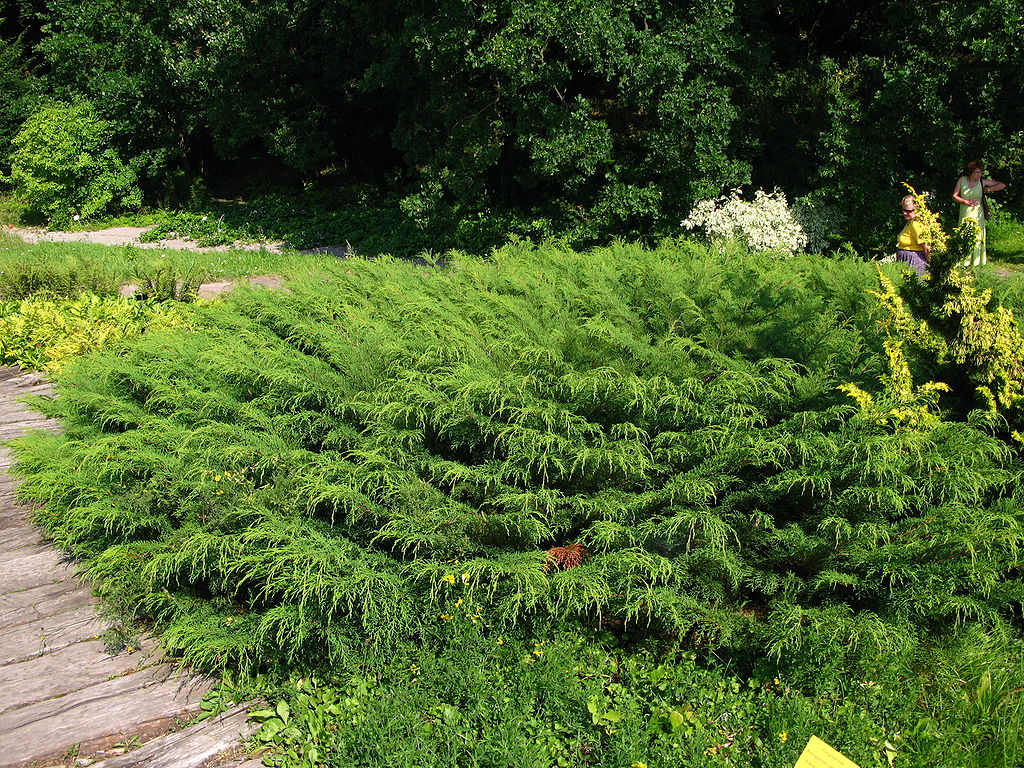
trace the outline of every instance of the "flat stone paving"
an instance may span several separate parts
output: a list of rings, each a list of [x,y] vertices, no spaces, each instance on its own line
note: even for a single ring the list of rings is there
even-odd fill
[[[13,456],[7,447],[0,448],[0,768],[38,768],[62,766],[106,768],[197,768],[217,765],[253,768],[261,762],[247,759],[239,746],[240,737],[251,733],[244,706],[188,727],[212,681],[166,661],[156,640],[146,637],[128,652],[105,640],[111,623],[101,618],[89,584],[77,575],[78,566],[45,541],[30,519],[30,507],[16,500],[16,484],[8,470]],[[0,440],[5,441],[33,429],[57,430],[59,426],[18,401],[25,395],[50,395],[51,387],[42,376],[0,366]]]

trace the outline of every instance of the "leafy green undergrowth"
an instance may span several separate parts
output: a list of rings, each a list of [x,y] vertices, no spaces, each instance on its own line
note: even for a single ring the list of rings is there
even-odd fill
[[[637,642],[629,649],[607,632],[586,632],[564,627],[530,637],[504,635],[472,624],[460,615],[433,629],[415,646],[404,646],[385,657],[369,652],[281,685],[264,680],[244,693],[259,693],[270,705],[251,714],[261,725],[251,742],[269,765],[290,768],[403,765],[428,766],[474,765],[571,766],[743,766],[747,768],[790,768],[811,735],[818,735],[865,768],[893,766],[1011,766],[1024,756],[1022,740],[1021,650],[969,633],[926,649],[906,667],[881,669],[824,687],[800,689],[769,671],[738,676],[726,663],[681,650],[669,652]],[[240,692],[229,687],[216,693],[238,697]]]
[[[12,227],[18,223],[22,210],[22,206],[6,191],[0,191],[0,231],[5,230],[9,227]]]
[[[294,249],[309,249],[323,246],[348,244],[358,253],[369,255],[385,253],[401,257],[415,256],[427,251],[442,253],[454,248],[482,254],[507,241],[510,233],[536,237],[551,236],[550,221],[460,209],[440,210],[435,206],[419,212],[401,204],[397,198],[388,198],[365,187],[339,190],[311,190],[297,196],[292,192],[267,192],[247,201],[212,201],[200,209],[165,213],[163,220],[144,236],[145,240],[154,241],[168,237],[191,239],[204,246],[224,245],[236,242],[284,241]]]
[[[518,243],[482,259],[456,257],[445,271],[387,259],[326,263],[318,277],[292,281],[288,292],[242,291],[194,310],[194,330],[145,334],[116,351],[85,358],[58,374],[59,397],[41,406],[61,418],[64,435],[36,434],[17,443],[24,496],[46,504],[37,517],[57,542],[85,560],[105,596],[128,613],[156,622],[166,647],[205,669],[343,669],[359,650],[473,677],[431,637],[458,618],[482,628],[487,654],[519,650],[533,621],[612,627],[622,651],[601,650],[629,670],[670,660],[685,678],[670,697],[681,707],[703,683],[694,658],[732,693],[750,756],[775,733],[803,733],[762,699],[767,680],[799,692],[778,705],[829,734],[827,719],[868,719],[849,741],[852,755],[885,766],[887,740],[955,732],[972,756],[985,756],[992,722],[1015,739],[1019,733],[1020,463],[991,433],[936,417],[921,430],[900,429],[865,415],[837,387],[849,382],[874,392],[886,367],[868,288],[877,286],[874,268],[851,260],[798,258],[785,262],[681,242],[653,251],[622,245],[585,253]],[[618,764],[683,750],[649,729],[654,706],[640,677],[626,685],[622,703],[588,705],[597,677],[577,673],[552,707],[568,707],[575,719],[538,708],[535,717],[583,756],[565,764]],[[489,732],[487,711],[459,706],[446,716],[438,676],[414,698],[403,715],[376,708],[355,743],[462,743]],[[980,701],[985,677],[975,669],[960,679],[955,652],[931,653],[967,637],[976,648],[992,645],[982,665],[997,691]],[[705,752],[723,738],[705,712],[685,748]],[[632,713],[582,754],[608,711]],[[972,729],[940,712],[964,695]],[[396,667],[380,668],[372,685],[399,689]],[[485,655],[475,662],[488,676],[510,666]],[[867,697],[877,682],[892,702],[876,706]],[[360,761],[342,743],[336,765]],[[330,690],[351,683],[318,671]],[[535,698],[539,682],[511,682]],[[478,688],[499,687],[497,678],[475,678]],[[422,660],[411,659],[409,642],[420,642]]]
[[[136,211],[96,216],[66,222],[60,226],[61,230],[67,231],[82,232],[124,227],[145,227],[158,225],[165,221],[168,214],[167,209],[153,208],[144,208]]]

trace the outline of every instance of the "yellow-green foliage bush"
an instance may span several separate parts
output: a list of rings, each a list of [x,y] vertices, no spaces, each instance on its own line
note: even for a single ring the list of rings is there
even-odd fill
[[[109,297],[86,293],[72,299],[29,298],[0,304],[0,359],[6,364],[39,370],[56,371],[68,359],[96,349],[104,348],[124,339],[136,336],[148,329],[165,328],[184,325],[184,316],[178,308],[140,302],[122,297]]]
[[[946,233],[937,214],[929,209],[927,197],[908,187],[914,195],[924,233],[923,240],[931,244],[930,273],[926,280],[907,279],[900,287],[880,273],[881,290],[872,292],[880,306],[879,324],[890,352],[891,376],[881,379],[886,395],[907,406],[912,396],[924,395],[928,403],[918,399],[915,412],[919,418],[940,404],[939,392],[950,392],[940,403],[949,411],[963,413],[976,409],[970,418],[985,420],[1018,443],[1024,442],[1021,432],[1024,425],[1024,336],[1012,310],[994,300],[992,289],[979,287],[973,272],[961,268],[973,250],[979,233],[976,224],[968,218],[950,233]],[[910,353],[920,371],[930,368],[942,380],[926,383],[914,394],[911,381]],[[871,406],[871,398],[853,387],[844,387],[865,410]]]
[[[62,226],[72,221],[102,214],[138,208],[142,201],[137,172],[122,158],[115,146],[116,126],[102,118],[94,106],[85,100],[74,104],[55,102],[44,106],[28,117],[12,140],[13,149],[9,157],[10,175],[4,179],[11,187],[15,199],[25,205],[29,213],[44,217],[51,226]]]

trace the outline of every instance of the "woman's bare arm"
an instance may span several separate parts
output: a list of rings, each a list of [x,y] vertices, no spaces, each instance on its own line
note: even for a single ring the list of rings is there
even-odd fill
[[[961,186],[963,181],[963,177],[958,178],[952,197],[955,201],[963,205],[972,206],[976,205],[977,201],[964,199],[961,193]]]

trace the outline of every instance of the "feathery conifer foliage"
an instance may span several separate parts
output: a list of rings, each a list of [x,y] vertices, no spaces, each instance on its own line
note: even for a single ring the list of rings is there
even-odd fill
[[[294,281],[285,292],[244,291],[193,309],[195,329],[148,333],[119,351],[91,356],[59,373],[60,397],[40,405],[64,421],[63,436],[36,434],[17,445],[26,496],[46,503],[38,517],[58,542],[86,560],[108,596],[163,625],[165,641],[192,662],[214,667],[338,657],[356,641],[389,646],[423,626],[461,615],[492,628],[546,616],[573,618],[771,659],[827,675],[845,665],[912,653],[921,637],[968,623],[990,633],[1006,633],[1023,592],[1016,571],[1024,544],[1016,462],[1006,444],[975,426],[935,418],[907,430],[859,411],[837,387],[846,381],[871,390],[887,369],[883,343],[868,312],[872,270],[852,262],[833,262],[825,273],[799,257],[783,265],[755,256],[703,250],[687,243],[652,251],[621,245],[586,253],[516,243],[483,260],[460,256],[443,272],[390,260],[337,262],[326,279]]]

